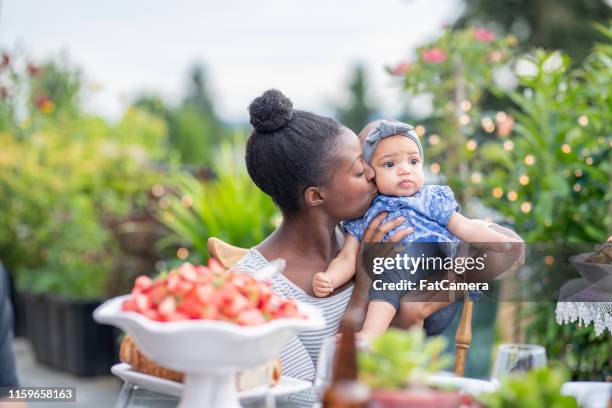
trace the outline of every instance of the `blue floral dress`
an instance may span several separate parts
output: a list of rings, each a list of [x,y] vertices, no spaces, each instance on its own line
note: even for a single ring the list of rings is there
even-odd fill
[[[399,242],[409,248],[408,244],[419,243],[440,243],[438,255],[454,256],[459,239],[447,229],[448,221],[454,211],[460,211],[460,206],[455,199],[452,191],[448,186],[432,185],[426,185],[417,193],[408,197],[397,197],[382,195],[377,196],[366,213],[362,218],[344,221],[342,227],[361,242],[366,228],[374,218],[382,212],[390,213],[382,222],[394,219],[399,216],[404,216],[407,221],[385,234],[385,239],[402,229],[412,227],[415,231]],[[451,322],[457,310],[457,303],[452,304],[432,314],[424,321],[424,328],[429,335],[436,335],[441,333]],[[398,309],[403,292],[393,291],[383,291],[370,288],[369,299],[387,302]],[[387,271],[382,275],[388,282],[397,282],[403,279],[413,279],[426,276],[417,274],[409,276],[407,272],[403,271]],[[424,248],[434,250],[434,246],[420,246],[419,253]],[[427,256],[437,256],[430,252]]]

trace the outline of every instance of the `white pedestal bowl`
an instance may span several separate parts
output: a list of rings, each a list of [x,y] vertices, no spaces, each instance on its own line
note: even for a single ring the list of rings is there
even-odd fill
[[[195,320],[171,322],[157,322],[135,312],[126,312],[122,310],[122,304],[130,295],[126,295],[109,300],[94,310],[94,318],[97,322],[117,326],[129,334],[139,346],[143,353],[162,366],[185,373],[185,385],[179,408],[209,407],[236,408],[240,407],[235,384],[235,376],[238,371],[264,364],[279,355],[282,348],[297,332],[324,328],[325,321],[320,311],[313,306],[298,303],[298,308],[306,317],[305,319],[285,318],[274,320],[258,326],[241,326],[227,322],[207,320]]]

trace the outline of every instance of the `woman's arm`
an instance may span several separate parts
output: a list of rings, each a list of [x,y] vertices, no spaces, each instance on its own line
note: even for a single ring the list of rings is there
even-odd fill
[[[358,240],[349,233],[345,240],[344,246],[338,255],[329,265],[327,271],[317,273],[313,278],[313,290],[316,296],[323,297],[328,295],[335,289],[341,286],[352,278],[355,274],[356,259],[358,255],[360,245]]]

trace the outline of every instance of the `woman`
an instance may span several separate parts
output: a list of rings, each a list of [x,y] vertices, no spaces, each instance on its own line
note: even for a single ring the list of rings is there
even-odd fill
[[[273,278],[273,289],[282,295],[320,307],[328,323],[324,329],[299,334],[285,349],[281,356],[285,375],[312,381],[322,340],[335,334],[353,292],[354,282],[347,283],[326,298],[316,298],[312,290],[312,278],[317,272],[324,271],[342,247],[343,233],[337,228],[340,221],[363,215],[377,192],[372,181],[373,173],[363,162],[360,142],[355,134],[332,119],[294,109],[290,100],[277,90],[268,90],[249,105],[250,121],[254,128],[247,143],[246,156],[247,169],[255,184],[273,199],[283,214],[282,223],[267,239],[249,251],[239,264],[241,268],[255,273],[273,259],[284,258],[287,263],[284,273]],[[364,242],[379,242],[386,233],[402,223],[404,219],[395,219],[380,225],[384,212],[372,222],[364,235]],[[424,303],[409,314],[400,316],[399,326],[407,326],[448,305],[440,302],[435,304]],[[388,241],[397,242],[413,231],[406,228],[392,236]],[[366,280],[358,277],[358,285],[363,287],[367,286]],[[365,301],[361,295],[355,302]]]

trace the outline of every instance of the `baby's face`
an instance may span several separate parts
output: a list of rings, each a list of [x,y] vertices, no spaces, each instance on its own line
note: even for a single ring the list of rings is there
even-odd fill
[[[375,171],[375,181],[378,189],[381,194],[392,196],[411,196],[420,190],[424,182],[423,165],[417,144],[409,138],[401,135],[396,135],[382,139],[378,145],[372,159],[372,165]]]

